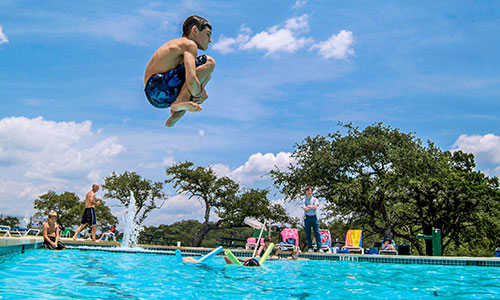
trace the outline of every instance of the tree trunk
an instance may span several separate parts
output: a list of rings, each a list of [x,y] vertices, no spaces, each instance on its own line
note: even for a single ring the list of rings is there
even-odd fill
[[[193,246],[196,247],[200,247],[201,244],[204,238],[208,232],[212,229],[209,225],[208,223],[204,223],[203,226],[198,232],[194,240]]]

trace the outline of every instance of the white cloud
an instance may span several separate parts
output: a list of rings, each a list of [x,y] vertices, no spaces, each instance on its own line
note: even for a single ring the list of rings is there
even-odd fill
[[[487,134],[483,136],[479,135],[472,135],[462,134],[452,146],[452,150],[462,150],[463,152],[476,154],[475,155],[477,162],[500,164],[500,137],[493,134]]]
[[[327,40],[316,44],[313,38],[305,36],[309,31],[309,16],[305,14],[301,16],[291,18],[285,21],[284,25],[277,25],[272,27],[265,31],[260,32],[252,36],[249,28],[243,25],[237,38],[228,37],[221,35],[218,41],[213,45],[213,49],[224,54],[236,52],[238,50],[250,50],[255,49],[265,51],[267,55],[283,52],[293,53],[309,45],[311,50],[318,49],[320,55],[326,59],[332,58],[339,59],[344,59],[355,54],[352,46],[354,42],[352,31],[341,30],[338,34],[334,34]],[[305,1],[298,0],[295,6],[304,5]]]
[[[312,46],[311,49],[318,49],[321,56],[326,59],[331,58],[344,59],[355,54],[352,48],[353,42],[353,36],[351,31],[342,30],[336,35],[332,35],[328,40],[324,41]]]
[[[294,8],[295,9],[304,7],[307,2],[306,0],[296,0],[296,2],[292,8]]]
[[[7,43],[9,42],[7,37],[4,33],[3,30],[3,26],[0,26],[0,44]]]
[[[309,32],[308,15],[304,15],[302,16],[288,19],[283,26],[274,26],[267,30],[256,34],[254,36],[250,36],[251,30],[243,25],[237,38],[230,38],[221,36],[218,42],[214,44],[213,49],[223,53],[235,52],[237,48],[245,50],[257,49],[266,51],[268,55],[277,52],[294,52],[312,42],[312,38],[301,37],[301,34]]]
[[[236,47],[237,48],[249,41],[251,30],[244,25],[241,25],[240,32],[236,38],[229,38],[222,35],[216,43],[211,47],[215,50],[223,54],[231,53],[236,51]]]
[[[167,156],[169,157],[164,157],[161,164],[162,167],[167,167],[172,165],[176,162],[173,156]]]
[[[308,32],[309,30],[307,15],[300,16],[302,17],[292,18],[287,20],[284,27],[274,26],[267,31],[260,32],[254,36],[246,43],[241,46],[242,49],[257,49],[266,51],[268,55],[274,53],[282,51],[287,52],[294,52],[303,47],[307,44],[312,42],[312,39],[308,38],[300,37],[300,34]]]
[[[17,200],[20,207],[14,208],[21,210],[31,210],[33,201],[39,195],[46,192],[50,189],[60,192],[65,190],[74,191],[79,191],[87,189],[90,183],[98,181],[106,166],[113,162],[113,158],[124,151],[124,147],[118,141],[116,137],[103,137],[97,132],[92,131],[92,123],[88,121],[80,122],[57,122],[45,120],[41,117],[31,119],[23,117],[0,118],[0,181],[16,189],[14,194],[10,191],[0,192],[0,202]]]
[[[229,167],[221,164],[218,164],[211,166],[218,176],[226,176],[244,185],[250,185],[256,181],[260,181],[269,180],[269,172],[277,167],[282,170],[287,168],[291,164],[295,162],[290,153],[286,152],[281,152],[275,155],[272,153],[261,154],[261,153],[252,154],[245,164],[231,171]]]

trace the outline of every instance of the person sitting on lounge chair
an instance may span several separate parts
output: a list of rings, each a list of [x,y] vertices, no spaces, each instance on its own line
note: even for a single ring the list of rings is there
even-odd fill
[[[106,232],[102,233],[101,237],[98,239],[102,240],[106,239],[106,240],[110,237],[108,236],[113,236],[115,234],[116,230],[116,226],[114,224],[111,229]]]
[[[60,235],[60,229],[56,221],[57,219],[57,214],[55,211],[51,211],[48,217],[48,221],[43,224],[43,229],[44,246],[51,250],[57,249],[55,250],[61,250],[66,248],[64,244],[59,241]]]
[[[383,241],[382,250],[395,250],[393,243],[392,245],[392,240],[389,238],[385,238]]]

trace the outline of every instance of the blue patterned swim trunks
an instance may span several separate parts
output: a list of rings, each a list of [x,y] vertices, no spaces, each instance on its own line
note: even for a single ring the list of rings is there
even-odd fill
[[[185,69],[184,64],[181,64],[173,69],[166,72],[153,75],[148,79],[146,86],[144,90],[148,100],[154,107],[162,109],[167,108],[176,100],[185,81]],[[196,67],[205,64],[207,60],[207,55],[201,55],[196,58]]]

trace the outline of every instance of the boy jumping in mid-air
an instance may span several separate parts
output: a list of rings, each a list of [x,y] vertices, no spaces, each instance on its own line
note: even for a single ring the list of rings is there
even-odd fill
[[[212,27],[207,20],[199,16],[194,15],[187,18],[182,26],[183,32],[182,37],[169,41],[156,50],[146,68],[144,77],[145,93],[148,100],[152,105],[158,108],[170,108],[171,115],[164,125],[171,127],[188,111],[195,112],[202,110],[201,104],[209,97],[204,88],[210,79],[216,63],[211,57],[204,55],[197,56],[197,50],[207,50],[208,46],[211,41]]]

